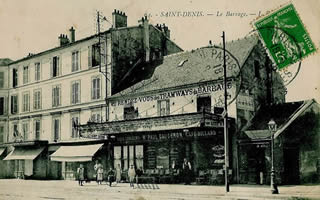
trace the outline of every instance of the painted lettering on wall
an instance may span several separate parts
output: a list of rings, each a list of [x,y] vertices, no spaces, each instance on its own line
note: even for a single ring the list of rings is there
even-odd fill
[[[197,88],[183,89],[174,91],[166,92],[158,94],[146,96],[131,98],[126,99],[122,99],[114,101],[110,100],[111,102],[111,106],[127,105],[129,104],[143,102],[147,102],[161,100],[177,97],[185,96],[198,95],[204,94],[211,93],[224,90],[224,86],[223,83],[215,83],[217,84],[201,86]],[[227,85],[227,89],[231,89],[233,87],[232,82],[228,82]]]

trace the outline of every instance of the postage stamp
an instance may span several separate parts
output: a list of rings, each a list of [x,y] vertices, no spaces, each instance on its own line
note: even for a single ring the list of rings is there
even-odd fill
[[[263,41],[271,56],[274,62],[280,70],[306,57],[316,51],[316,48],[304,26],[292,3],[285,6],[254,22],[254,25]]]

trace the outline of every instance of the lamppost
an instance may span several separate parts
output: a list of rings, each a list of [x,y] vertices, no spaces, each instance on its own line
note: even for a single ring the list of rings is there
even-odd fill
[[[275,182],[275,178],[274,161],[274,134],[277,129],[277,125],[276,122],[272,119],[268,122],[268,126],[271,133],[271,183],[271,190],[272,194],[279,194],[279,192],[277,186]]]

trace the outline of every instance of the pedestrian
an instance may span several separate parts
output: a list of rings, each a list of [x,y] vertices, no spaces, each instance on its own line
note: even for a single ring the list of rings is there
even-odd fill
[[[85,177],[84,172],[85,174],[83,164],[80,164],[80,165],[77,170],[78,180],[79,186],[83,186],[84,177],[84,175]]]
[[[101,163],[99,166],[98,164],[97,173],[97,183],[101,185],[103,180],[103,170],[104,172],[103,167]]]
[[[120,164],[118,164],[116,170],[116,182],[119,183],[120,183],[121,179],[121,176],[122,172]]]
[[[136,173],[136,184],[140,183],[138,182],[139,180],[138,181],[139,177],[143,175],[143,169],[141,168],[137,168]]]
[[[113,169],[112,168],[111,166],[107,174],[109,184],[110,188],[112,185],[113,180],[114,182],[115,177],[115,173]]]
[[[129,183],[130,181],[130,187],[134,187],[134,180],[136,173],[133,165],[131,165],[128,171]]]
[[[94,173],[94,178],[99,185],[98,179],[97,181],[98,169],[99,169],[101,164],[100,164],[98,160],[96,160],[95,163],[94,167],[95,175]]]
[[[182,167],[184,178],[185,185],[190,185],[191,179],[190,181],[191,176],[190,178],[191,174],[191,164],[185,157],[184,160]]]

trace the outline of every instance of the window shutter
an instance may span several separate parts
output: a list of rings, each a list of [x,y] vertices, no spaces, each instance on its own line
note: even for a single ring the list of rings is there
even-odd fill
[[[170,101],[168,100],[166,100],[166,115],[170,115]]]
[[[81,68],[81,48],[78,52],[78,61],[79,71]]]
[[[56,90],[55,86],[52,90],[52,106],[54,107],[56,103],[54,102],[56,101],[55,96],[55,88]]]
[[[80,84],[78,81],[76,84],[76,94],[77,92],[76,98],[76,102],[79,103],[80,101]]]
[[[101,82],[100,84],[100,78],[97,78],[97,83],[96,84],[97,88],[97,92],[96,96],[97,94],[97,99],[100,99],[101,96],[100,91],[101,91],[100,88],[101,90],[100,86]]]
[[[0,88],[3,88],[4,86],[4,72],[0,72]]]
[[[95,79],[92,79],[91,82],[91,99],[94,99],[94,95],[95,85]]]
[[[157,104],[157,115],[160,116],[161,112],[161,101],[158,101]]]
[[[88,66],[89,68],[92,67],[92,46],[90,46],[92,45],[88,46]]]
[[[53,75],[53,58],[50,58],[50,76],[52,79]]]
[[[60,106],[61,104],[61,87],[57,87],[58,92],[57,90],[58,97],[58,101],[57,99],[58,104],[56,105]]]
[[[42,93],[40,89],[38,96],[40,97],[38,97],[39,99],[38,98],[39,106],[38,108],[41,109],[42,107]]]
[[[58,59],[57,64],[58,65],[57,70],[57,75],[61,75],[62,71],[62,56],[58,56],[57,59]]]

